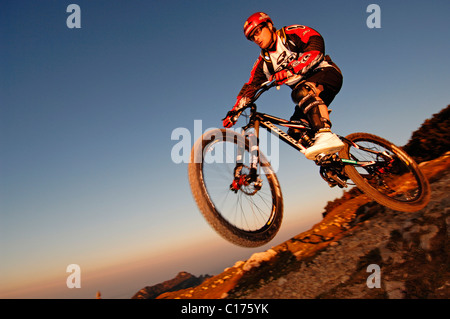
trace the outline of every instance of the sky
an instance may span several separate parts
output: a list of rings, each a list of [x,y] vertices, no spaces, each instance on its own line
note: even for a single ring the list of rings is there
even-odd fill
[[[276,27],[295,24],[307,25],[319,31],[325,39],[326,51],[343,72],[344,85],[330,107],[334,133],[342,135],[364,130],[403,146],[423,121],[450,104],[450,67],[446,60],[450,52],[448,17],[450,2],[446,0],[418,1],[336,0],[312,1],[174,1],[62,0],[20,1],[7,0],[0,3],[0,298],[94,298],[98,290],[104,298],[129,298],[141,288],[172,278],[180,271],[213,275],[256,252],[268,249],[310,228],[320,221],[326,202],[342,195],[342,190],[330,188],[319,176],[317,166],[292,149],[280,143],[278,176],[284,196],[284,220],[279,233],[271,243],[255,249],[237,247],[222,239],[204,221],[191,196],[187,176],[187,164],[174,161],[171,150],[180,142],[171,136],[176,129],[185,128],[193,135],[185,141],[189,147],[194,141],[194,120],[201,120],[202,128],[221,127],[221,120],[233,104],[259,53],[258,47],[245,39],[242,30],[245,19],[257,10],[270,14]],[[287,118],[294,112],[288,87],[266,92],[258,101],[259,111]],[[80,266],[80,288],[67,288],[67,267],[73,264]],[[367,8],[372,2],[380,7],[381,28],[369,28]],[[73,11],[67,11],[69,4],[77,4],[81,10],[80,28],[69,28],[66,21]]]

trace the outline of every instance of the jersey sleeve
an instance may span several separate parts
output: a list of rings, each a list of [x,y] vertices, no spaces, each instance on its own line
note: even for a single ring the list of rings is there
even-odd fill
[[[314,51],[318,51],[324,54],[325,52],[325,46],[323,38],[320,33],[313,29],[309,27],[301,25],[294,25],[285,27],[285,32],[288,37],[290,41],[292,41],[299,51],[303,52]]]
[[[248,98],[252,98],[255,94],[258,89],[261,85],[263,83],[268,80],[268,77],[264,71],[264,60],[260,55],[253,66],[248,82],[244,84],[237,97],[238,101],[244,97]]]
[[[297,74],[305,74],[321,62],[325,53],[325,46],[323,38],[317,31],[309,27],[301,25],[293,25],[285,28],[285,32],[292,46],[295,47],[299,55],[298,59],[291,62],[290,65],[291,69]]]

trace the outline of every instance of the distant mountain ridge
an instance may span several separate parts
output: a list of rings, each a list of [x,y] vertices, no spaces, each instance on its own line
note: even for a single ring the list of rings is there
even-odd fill
[[[213,276],[208,275],[201,275],[197,277],[187,272],[183,271],[177,274],[174,278],[152,286],[148,286],[138,291],[131,299],[155,299],[160,295],[166,292],[170,292],[188,288],[197,286],[201,284],[205,280]]]

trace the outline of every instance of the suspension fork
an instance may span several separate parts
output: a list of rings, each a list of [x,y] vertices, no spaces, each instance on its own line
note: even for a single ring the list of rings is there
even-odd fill
[[[256,119],[254,123],[254,133],[249,135],[249,141],[250,145],[249,145],[251,157],[250,164],[250,168],[252,172],[253,169],[255,174],[257,171],[259,160],[259,133],[260,123],[259,119]]]
[[[230,188],[235,191],[242,186],[258,180],[259,147],[259,120],[255,120],[252,126],[247,126],[242,128],[241,134],[244,138],[244,144],[240,147],[237,148],[236,161],[236,166],[234,170],[234,181]],[[248,175],[242,175],[241,172],[244,164],[245,144],[245,139],[248,138],[249,143],[250,165],[250,170]],[[247,130],[252,127],[254,128],[254,132],[247,134]]]
[[[257,118],[253,123],[254,132],[246,133],[249,127],[249,126],[242,128],[242,135],[249,140],[250,167],[250,175],[256,175],[258,167],[259,159],[259,134],[260,122]],[[245,149],[238,149],[238,154],[237,163],[242,163],[242,159]]]

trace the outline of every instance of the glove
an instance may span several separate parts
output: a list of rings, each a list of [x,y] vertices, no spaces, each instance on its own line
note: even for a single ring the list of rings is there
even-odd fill
[[[232,110],[228,112],[226,116],[223,120],[223,127],[227,128],[231,128],[237,121],[238,116],[235,112],[235,111]]]
[[[238,99],[232,110],[229,111],[226,116],[223,120],[223,127],[227,128],[231,128],[237,121],[237,120],[245,107],[248,103],[249,99],[245,97],[241,97],[243,98],[238,98]]]
[[[270,81],[274,80],[275,79],[277,85],[281,85],[287,82],[288,78],[292,76],[292,72],[286,69],[284,69],[280,71],[271,76]]]

